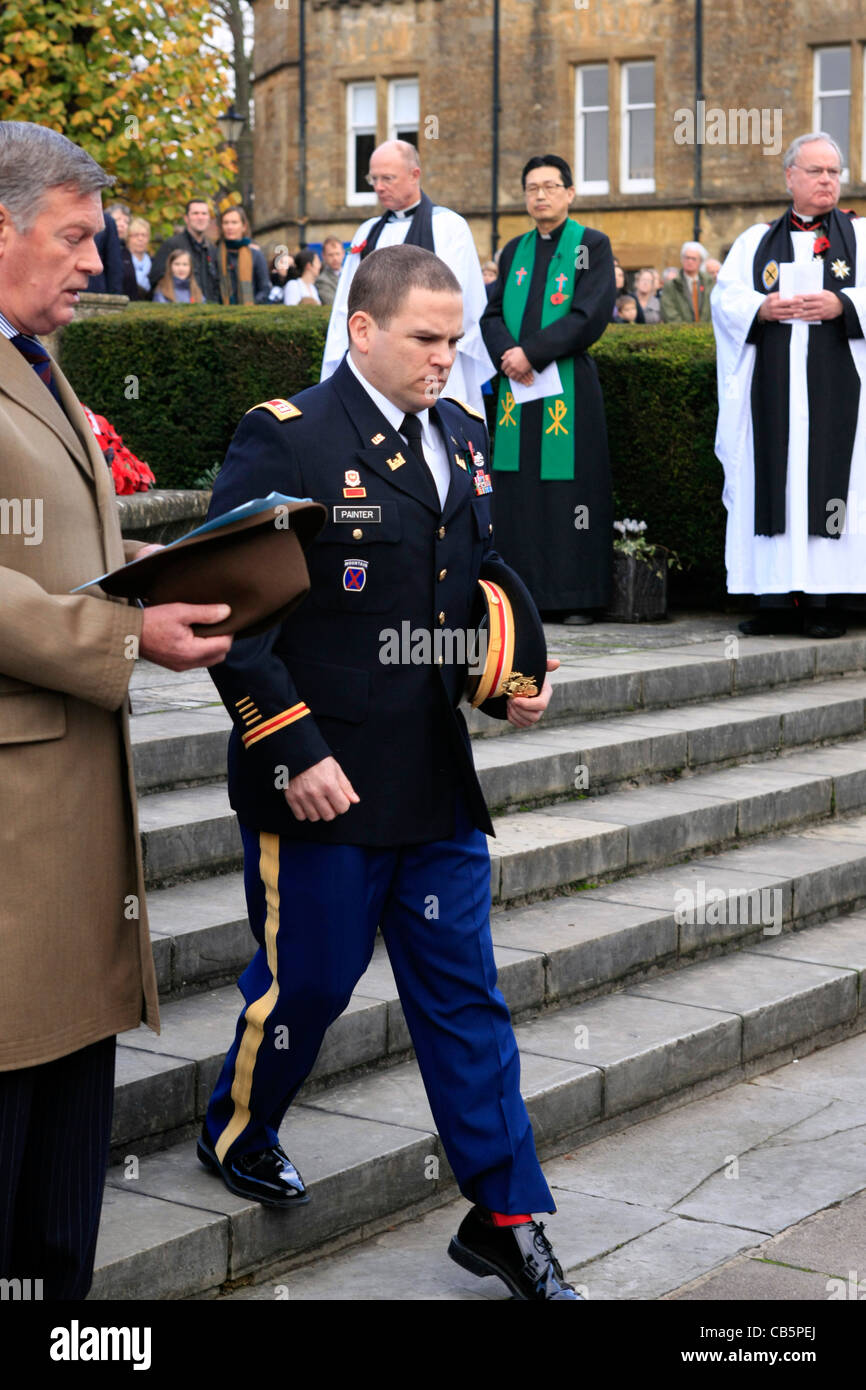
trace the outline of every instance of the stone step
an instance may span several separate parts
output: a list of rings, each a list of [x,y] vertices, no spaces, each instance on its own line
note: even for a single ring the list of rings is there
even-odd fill
[[[683,968],[704,957],[763,942],[783,941],[791,931],[866,906],[866,815],[751,844],[649,874],[627,877],[582,893],[495,912],[491,920],[500,984],[514,1018],[546,1016],[556,1009],[654,977],[661,970]],[[113,1142],[116,1152],[128,1145],[160,1143],[162,1136],[193,1127],[199,1121],[235,1028],[241,997],[233,984],[165,1002],[162,1008],[163,1033],[158,1037],[144,1027],[123,1036],[119,1054]],[[152,897],[155,954],[162,990],[181,992],[193,970],[204,970],[217,959],[224,976],[241,972],[254,948],[243,908],[243,889],[239,876],[183,886]],[[304,1094],[316,1094],[358,1068],[391,1067],[408,1053],[410,1040],[383,943],[378,941],[370,967],[359,982],[347,1011],[331,1027]],[[169,907],[180,928],[174,937],[158,928],[169,926]],[[233,897],[220,901],[219,884]]]
[[[745,696],[717,698],[694,706],[654,710],[566,725],[544,722],[534,730],[519,732],[508,723],[508,739],[474,739],[474,757],[488,803],[495,809],[532,799],[567,793],[576,787],[592,791],[629,779],[655,777],[748,757],[767,756],[794,747],[862,733],[866,727],[866,676],[852,676],[842,679],[802,683],[771,692],[761,691]],[[189,783],[221,781],[225,776],[226,746],[230,721],[221,706],[204,709],[142,716],[133,721],[133,743],[137,784],[140,794]]]
[[[775,690],[778,695],[789,685],[822,691],[846,671],[859,672],[866,666],[866,638],[848,638],[824,644],[797,638],[743,639],[732,633],[731,638],[684,647],[591,655],[577,662],[570,655],[551,677],[554,692],[542,729],[549,730],[561,724],[638,711],[646,711]],[[213,781],[225,775],[225,743],[231,723],[221,704],[216,703],[137,714],[131,720],[136,778],[140,793],[194,781]],[[471,736],[477,740],[497,736],[520,737],[510,724],[464,707]],[[739,657],[725,655],[737,641]]]
[[[494,903],[667,862],[693,851],[704,851],[744,837],[866,806],[866,738],[815,749],[793,750],[744,767],[683,775],[673,783],[613,792],[506,814],[496,820],[496,839],[491,842]],[[156,793],[141,798],[139,808],[146,878],[154,886],[239,868],[241,860],[240,836],[224,785],[207,785]],[[510,776],[510,796],[519,803],[542,799],[540,783],[560,785],[580,762],[543,740],[556,735],[526,734],[537,750],[546,749],[547,775],[532,757],[482,768],[482,784]],[[841,701],[825,718],[844,716],[851,702]],[[675,731],[659,729],[648,738],[677,738]],[[592,748],[578,749],[583,760],[593,758]],[[781,717],[753,712],[752,719]],[[592,762],[583,761],[591,784]],[[515,741],[508,750],[522,747]]]
[[[866,914],[856,915],[752,943],[729,957],[701,961],[632,985],[621,992],[556,1010],[516,1027],[522,1061],[522,1082],[541,1157],[549,1157],[691,1097],[731,1084],[865,1028]],[[273,1262],[310,1259],[326,1244],[354,1239],[451,1199],[455,1190],[414,1061],[316,1093],[306,1089],[290,1112],[280,1138],[310,1185],[312,1204],[295,1212],[275,1212],[233,1196],[197,1162],[189,1137],[149,1156],[128,1148],[107,1179],[92,1299],[198,1297]],[[792,846],[801,868],[810,861],[802,844]],[[158,1086],[165,1101],[175,1089],[163,1075]],[[189,1095],[197,1090],[193,1076],[186,1077]]]

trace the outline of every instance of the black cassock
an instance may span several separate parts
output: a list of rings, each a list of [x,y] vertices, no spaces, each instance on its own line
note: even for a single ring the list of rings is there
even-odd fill
[[[503,319],[503,291],[520,238],[513,239],[502,250],[499,276],[480,325],[486,347],[497,366],[508,347],[521,346],[534,369],[541,370],[554,360],[572,356],[574,363],[575,407],[573,425],[575,468],[573,480],[541,481],[540,472],[542,430],[550,423],[545,400],[522,405],[519,472],[493,471],[493,513],[497,546],[524,580],[541,610],[569,610],[605,607],[609,599],[612,546],[612,508],[607,436],[602,394],[595,364],[586,354],[610,322],[615,296],[613,261],[609,238],[595,229],[586,228],[580,249],[586,248],[586,265],[576,271],[571,311],[544,329],[541,325],[547,272],[562,231],[559,227],[547,239],[537,233],[535,260],[519,341],[512,336]]]

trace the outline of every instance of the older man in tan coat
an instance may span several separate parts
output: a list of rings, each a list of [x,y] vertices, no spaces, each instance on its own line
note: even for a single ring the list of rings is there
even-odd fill
[[[126,707],[130,674],[139,655],[178,671],[222,660],[231,639],[194,637],[191,623],[220,621],[229,609],[173,604],[141,611],[94,591],[72,595],[69,590],[131,558],[142,546],[121,540],[112,479],[74,393],[36,337],[68,322],[90,275],[101,269],[93,238],[103,225],[100,190],[113,182],[88,155],[58,133],[23,123],[0,121],[0,885],[0,1278],[40,1280],[46,1298],[84,1298],[90,1283],[111,1121],[115,1034],[145,1020],[157,1028],[156,988],[146,921]]]

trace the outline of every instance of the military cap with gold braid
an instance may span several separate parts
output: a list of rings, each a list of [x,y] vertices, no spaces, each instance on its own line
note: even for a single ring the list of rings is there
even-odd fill
[[[479,651],[486,654],[481,674],[471,673],[467,688],[467,696],[472,706],[493,717],[506,718],[508,696],[532,696],[541,693],[546,672],[547,653],[542,622],[530,593],[515,573],[502,567],[493,578],[479,578],[471,622],[478,632]]]

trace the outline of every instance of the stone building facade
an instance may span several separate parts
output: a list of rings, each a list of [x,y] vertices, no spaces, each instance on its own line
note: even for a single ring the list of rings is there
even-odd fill
[[[493,87],[493,0],[255,0],[255,227],[261,244],[319,242],[330,233],[347,239],[378,204],[363,182],[369,150],[395,133],[413,137],[420,148],[424,189],[468,218],[481,258],[527,227],[519,174],[528,155],[553,151],[570,160],[578,187],[574,216],[607,232],[624,266],[678,264],[679,245],[697,233],[712,255],[721,255],[744,226],[777,216],[786,199],[780,157],[794,136],[809,129],[827,128],[845,147],[847,170],[841,203],[866,213],[866,8],[860,0],[716,0],[703,5],[701,90],[697,90],[696,0],[500,0],[500,88],[497,226],[492,215]],[[299,34],[303,3],[306,130],[302,149],[299,115]]]

